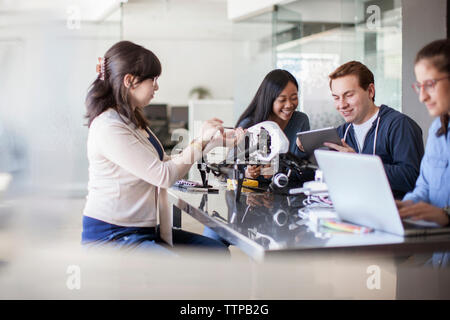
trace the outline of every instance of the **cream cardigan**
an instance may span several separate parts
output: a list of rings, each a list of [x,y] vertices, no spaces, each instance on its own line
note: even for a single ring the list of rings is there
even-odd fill
[[[167,197],[167,189],[186,174],[191,166],[182,162],[180,157],[171,158],[165,154],[162,162],[156,150],[148,139],[148,135],[145,130],[139,129],[127,119],[122,117],[113,109],[108,109],[93,120],[89,129],[87,144],[87,154],[89,162],[89,177],[87,201],[84,210],[84,215],[116,225],[130,227],[149,227],[157,225],[157,213],[159,213],[161,228],[161,235],[166,242],[172,244],[171,236],[172,216],[168,206]]]

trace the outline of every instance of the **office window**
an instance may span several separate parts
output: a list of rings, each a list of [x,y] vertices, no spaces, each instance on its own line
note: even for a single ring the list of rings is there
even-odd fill
[[[272,12],[266,12],[258,16],[234,23],[236,43],[234,53],[235,61],[246,61],[237,65],[235,99],[238,104],[234,106],[238,117],[249,103],[264,75],[273,68],[282,68],[288,70],[298,79],[300,92],[299,109],[307,113],[310,119],[312,128],[338,125],[344,121],[334,108],[328,84],[328,75],[338,66],[351,60],[360,61],[368,66],[375,75],[376,105],[385,104],[401,112],[402,90],[402,9],[400,0],[300,0],[284,5],[277,5]],[[243,78],[246,78],[247,86],[243,87]],[[258,27],[259,33],[253,30]]]
[[[300,93],[299,109],[309,114],[312,128],[341,124],[343,120],[334,109],[328,83],[328,74],[341,64],[353,60],[363,62],[375,75],[376,105],[385,104],[401,111],[401,58],[402,54],[401,1],[391,0],[384,1],[344,0],[339,1],[321,0],[300,0],[287,5],[277,7],[273,14],[273,48],[274,66],[291,71],[299,81]]]

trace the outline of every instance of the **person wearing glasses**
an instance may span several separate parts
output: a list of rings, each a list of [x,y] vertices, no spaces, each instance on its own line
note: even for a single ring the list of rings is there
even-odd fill
[[[174,254],[170,245],[188,245],[203,249],[207,248],[229,255],[228,248],[218,241],[196,234],[181,230],[172,229],[171,216],[167,201],[167,188],[186,175],[193,163],[201,158],[203,153],[225,142],[231,143],[235,139],[225,135],[221,120],[215,118],[205,122],[199,137],[195,139],[178,155],[168,156],[143,115],[142,109],[150,103],[159,88],[157,80],[161,72],[161,63],[154,53],[143,47],[128,41],[121,41],[112,46],[99,61],[97,68],[98,76],[89,89],[86,100],[88,126],[87,155],[89,162],[89,177],[87,201],[83,213],[82,245],[89,247],[108,245],[120,249],[134,250],[138,249],[149,250],[167,254]],[[239,130],[228,132],[239,134]]]
[[[425,220],[434,222],[442,226],[448,226],[450,222],[450,133],[449,117],[450,113],[450,39],[441,39],[427,45],[418,52],[416,56],[414,69],[417,82],[412,85],[419,96],[419,100],[425,104],[430,115],[436,118],[430,127],[425,153],[420,168],[420,173],[413,191],[406,194],[402,201],[397,201],[400,216],[404,218],[411,218],[415,220]]]
[[[325,143],[326,147],[342,152],[348,152],[378,155],[382,160],[394,197],[399,200],[408,192],[413,190],[415,182],[419,174],[420,164],[424,151],[422,131],[415,121],[403,114],[383,104],[379,106],[375,105],[375,89],[373,73],[363,64],[357,61],[350,61],[340,66],[329,75],[330,80],[329,84],[336,109],[343,117],[346,123],[338,127],[338,133],[342,141],[342,146],[331,143]]]

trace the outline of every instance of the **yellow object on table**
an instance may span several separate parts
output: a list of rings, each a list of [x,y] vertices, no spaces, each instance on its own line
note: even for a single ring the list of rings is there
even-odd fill
[[[243,187],[247,186],[250,187],[258,187],[258,181],[256,180],[244,178],[243,183]],[[227,179],[227,189],[230,190],[234,190],[237,186],[237,180],[233,179]]]

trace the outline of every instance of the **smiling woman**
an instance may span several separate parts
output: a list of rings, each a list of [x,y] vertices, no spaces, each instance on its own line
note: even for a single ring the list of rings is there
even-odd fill
[[[299,149],[296,143],[296,132],[307,131],[310,129],[308,116],[304,113],[296,110],[298,106],[298,83],[294,76],[286,70],[276,69],[270,72],[266,75],[252,100],[237,122],[236,127],[248,128],[258,123],[268,120],[276,122],[284,132],[289,140],[289,152],[300,158],[305,158],[308,156]]]
[[[237,121],[236,127],[246,129],[261,122],[269,120],[277,123],[286,135],[289,141],[289,152],[299,158],[307,159],[307,154],[300,150],[296,143],[297,137],[296,133],[310,130],[309,117],[304,113],[296,110],[298,106],[298,83],[294,76],[286,70],[276,69],[268,73],[263,80],[250,104]],[[265,184],[269,183],[273,173],[270,166],[260,166],[248,165],[245,171],[245,176],[249,178],[256,179]],[[230,244],[224,240],[211,229],[205,226],[203,235],[219,240],[228,245]],[[296,179],[293,174],[292,178]]]

